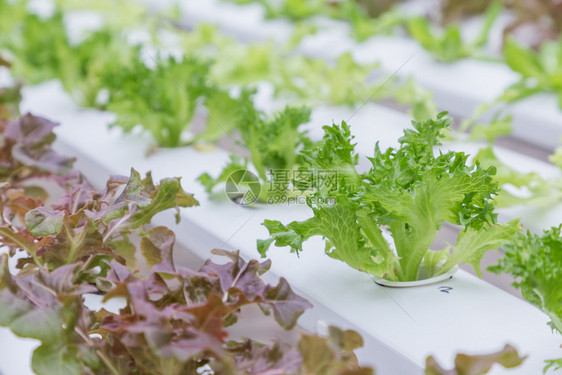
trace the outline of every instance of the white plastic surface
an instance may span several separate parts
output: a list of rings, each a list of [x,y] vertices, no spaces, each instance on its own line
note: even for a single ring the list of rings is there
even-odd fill
[[[410,288],[440,283],[444,283],[453,277],[459,268],[456,264],[452,269],[445,273],[441,275],[436,276],[429,278],[413,281],[391,281],[372,276],[374,282],[378,285],[387,287],[398,288]]]
[[[39,344],[38,340],[20,338],[14,335],[8,328],[0,327],[0,375],[30,375],[33,373],[30,368],[31,356],[33,351]]]
[[[306,316],[318,318],[317,309],[325,309],[360,328],[362,334],[375,338],[380,346],[362,356],[365,363],[379,364],[379,374],[394,374],[391,363],[372,363],[377,350],[398,353],[421,367],[427,355],[433,354],[448,367],[457,352],[481,353],[499,349],[509,342],[529,357],[522,368],[510,371],[495,367],[490,374],[541,374],[544,359],[560,357],[562,338],[553,334],[546,325],[548,318],[536,308],[462,271],[443,283],[410,289],[391,289],[378,286],[368,277],[325,255],[321,238],[316,238],[307,242],[299,260],[285,249],[272,248],[268,254],[273,262],[272,273],[285,278],[317,306],[303,317],[306,327],[311,328],[317,323]],[[178,240],[187,245],[198,236],[197,232],[181,230],[190,225],[196,225],[214,238],[214,246],[240,249],[246,257],[257,257],[255,239],[267,237],[266,230],[260,224],[265,218],[286,221],[306,219],[311,213],[305,207],[268,206],[260,208],[243,208],[225,201],[210,201],[195,179],[203,170],[215,175],[227,160],[227,154],[221,151],[203,153],[190,148],[161,150],[146,158],[145,153],[151,141],[138,135],[124,135],[117,129],[108,130],[106,126],[112,116],[94,111],[79,111],[55,83],[25,90],[22,108],[60,121],[62,125],[56,130],[61,144],[75,151],[81,163],[90,163],[106,174],[128,174],[131,165],[142,172],[152,170],[155,179],[171,176],[182,176],[184,188],[195,194],[202,206],[181,211],[184,222],[177,228]],[[352,124],[361,152],[368,152],[377,139],[382,139],[385,146],[392,145],[407,123],[403,115],[375,106],[369,106],[355,117]],[[315,119],[331,116],[337,121],[340,114],[333,110],[319,110],[314,115]],[[205,258],[208,249],[198,247],[191,249]],[[171,218],[156,218],[160,224]],[[314,123],[310,129],[317,129],[321,123]]]

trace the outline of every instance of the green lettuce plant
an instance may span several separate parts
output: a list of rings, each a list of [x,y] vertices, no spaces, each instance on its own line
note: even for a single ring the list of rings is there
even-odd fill
[[[324,127],[325,133],[322,143],[302,152],[305,168],[332,172],[332,184],[316,183],[316,191],[307,199],[314,215],[310,219],[285,225],[278,221],[266,220],[264,224],[271,237],[258,241],[258,248],[263,257],[272,243],[278,246],[290,246],[291,250],[298,253],[308,238],[319,235],[326,239],[326,253],[360,271],[388,280],[413,281],[446,273],[459,263],[470,263],[480,276],[480,260],[486,251],[495,250],[520,230],[517,220],[504,224],[497,224],[492,201],[499,188],[493,181],[494,167],[485,169],[478,165],[470,166],[467,162],[468,155],[458,152],[435,153],[434,146],[439,145],[445,129],[450,126],[450,120],[442,113],[436,118],[421,122],[413,122],[413,129],[405,130],[403,137],[399,139],[400,147],[383,151],[377,146],[369,159],[371,166],[367,172],[358,172],[358,159],[349,126],[345,123]],[[439,250],[429,249],[437,238],[437,232],[445,222],[461,227],[456,244],[449,244]],[[392,236],[392,242],[387,241],[384,232]]]
[[[550,325],[557,333],[562,333],[562,290],[560,286],[562,282],[562,225],[542,231],[544,232],[540,234],[534,234],[530,232],[517,234],[512,241],[505,245],[505,257],[501,258],[498,264],[489,268],[492,272],[510,274],[518,279],[513,285],[521,289],[523,297],[546,313],[551,319]],[[548,361],[545,371],[550,368],[557,370],[562,369],[562,358]]]
[[[225,183],[236,173],[250,169],[257,171],[257,177],[249,179],[245,183],[257,183],[261,185],[258,198],[263,202],[276,203],[280,202],[281,197],[291,193],[294,186],[293,171],[297,170],[302,162],[298,152],[307,148],[313,144],[303,127],[310,119],[310,109],[305,107],[288,107],[270,117],[264,113],[255,109],[253,105],[251,92],[244,92],[240,101],[242,105],[238,110],[238,122],[236,126],[238,130],[246,152],[244,156],[233,154],[229,162],[217,177],[213,177],[207,173],[202,174],[198,179],[204,185],[207,192],[211,193],[218,184]],[[245,184],[242,180],[237,182]]]

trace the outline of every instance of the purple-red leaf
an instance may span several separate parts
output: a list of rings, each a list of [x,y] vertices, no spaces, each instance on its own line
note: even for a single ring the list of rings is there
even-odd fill
[[[275,319],[284,329],[291,329],[305,310],[312,307],[310,303],[293,292],[285,279],[281,278],[277,286],[266,285],[260,277],[263,272],[270,267],[270,260],[260,263],[254,259],[247,263],[240,257],[239,252],[235,252],[215,251],[215,253],[227,256],[233,261],[225,264],[217,264],[209,260],[204,265],[200,271],[206,273],[215,275],[219,278],[223,300],[227,304],[238,306],[253,302],[257,302],[268,306],[273,310]]]
[[[56,235],[62,231],[66,214],[64,211],[57,211],[49,210],[44,207],[39,207],[28,212],[25,216],[25,224],[29,231],[36,237],[42,237]]]
[[[69,173],[72,167],[73,160],[68,158],[63,157],[53,151],[51,145],[56,137],[52,131],[56,124],[44,118],[27,114],[19,119],[9,124],[6,128],[4,133],[7,140],[14,144],[12,151],[12,157],[20,163],[28,167],[34,167],[40,170],[57,174]]]
[[[288,283],[284,278],[281,278],[277,286],[275,287],[267,286],[263,298],[265,304],[269,305],[272,309],[276,320],[284,329],[292,329],[296,324],[298,319],[304,312],[307,308],[312,308],[312,304],[307,301],[293,292]]]
[[[175,241],[175,234],[168,228],[160,226],[149,230],[141,240],[141,251],[149,267],[151,267],[154,271],[172,274],[175,273],[175,269],[173,259],[173,248]]]
[[[302,364],[302,359],[300,353],[293,347],[285,343],[275,342],[272,346],[267,346],[248,339],[242,342],[231,342],[227,343],[229,352],[234,355],[237,367],[241,373],[252,375],[270,375],[299,374]]]

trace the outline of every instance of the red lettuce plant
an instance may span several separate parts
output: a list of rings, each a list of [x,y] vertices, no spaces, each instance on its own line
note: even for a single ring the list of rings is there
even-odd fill
[[[236,253],[215,249],[214,254],[229,258],[225,264],[209,260],[197,271],[175,265],[173,259],[174,233],[166,227],[150,227],[152,217],[162,211],[197,205],[197,201],[182,189],[179,178],[167,178],[155,184],[149,173],[144,179],[133,169],[129,178],[118,176],[111,177],[103,190],[97,190],[79,173],[71,171],[72,160],[58,155],[52,148],[54,123],[39,117],[28,115],[14,121],[4,121],[2,129],[0,203],[0,245],[6,250],[0,257],[0,305],[0,325],[9,327],[16,335],[39,340],[41,344],[33,353],[31,367],[38,374],[167,374],[200,373],[229,374],[372,374],[372,369],[359,367],[353,351],[363,344],[358,333],[331,327],[329,336],[303,335],[297,348],[279,341],[263,344],[247,338],[236,341],[229,340],[227,327],[236,323],[244,305],[257,305],[283,328],[292,329],[298,318],[311,304],[293,292],[285,279],[281,278],[276,285],[268,285],[259,277],[270,268],[270,261],[244,260]],[[120,298],[126,305],[116,313],[104,309],[92,309],[85,301],[85,295],[100,295],[104,301]],[[47,199],[46,189],[39,194],[29,194],[29,181],[41,183],[51,181],[63,189],[62,197],[54,202]],[[151,270],[144,273],[138,270],[140,253]]]

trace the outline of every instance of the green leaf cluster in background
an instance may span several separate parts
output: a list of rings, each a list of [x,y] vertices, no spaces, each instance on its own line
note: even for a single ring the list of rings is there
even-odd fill
[[[221,34],[216,27],[208,25],[200,25],[193,32],[180,34],[182,44],[187,52],[214,61],[210,68],[210,75],[213,81],[229,86],[244,85],[253,86],[266,81],[274,87],[276,97],[293,105],[334,105],[357,106],[368,100],[390,99],[409,107],[417,120],[437,114],[432,93],[422,88],[411,79],[404,82],[398,80],[376,79],[372,76],[379,64],[358,64],[349,53],[344,53],[332,61],[327,62],[321,59],[297,55],[291,43],[281,48],[274,42],[257,43],[245,45]]]
[[[139,125],[150,131],[160,145],[171,147],[181,146],[183,132],[189,127],[197,108],[197,103],[200,98],[210,94],[213,90],[208,81],[207,75],[209,67],[207,63],[194,59],[187,58],[177,62],[173,57],[163,61],[156,60],[157,66],[153,68],[147,67],[143,61],[137,59],[131,64],[108,76],[105,81],[111,82],[110,97],[106,108],[118,115],[115,124],[128,131]]]
[[[416,17],[409,19],[407,25],[410,35],[419,42],[424,48],[435,56],[439,61],[448,62],[454,61],[463,58],[477,55],[482,47],[487,43],[490,30],[499,14],[503,9],[500,1],[493,1],[489,7],[484,18],[483,24],[480,31],[475,40],[468,42],[463,41],[459,24],[453,24],[447,27],[440,35],[434,32],[432,23],[426,17]]]
[[[553,92],[557,94],[559,98],[559,106],[562,110],[562,39],[557,42],[546,42],[542,44],[538,52],[526,48],[521,46],[513,39],[508,39],[505,46],[504,51],[506,62],[514,71],[520,73],[522,77],[522,80],[508,88],[504,93],[502,99],[509,102],[515,101],[538,92]]]
[[[13,27],[10,33],[6,33],[7,37],[1,39],[0,48],[9,50],[13,56],[12,71],[15,77],[25,77],[26,83],[35,84],[74,72],[76,55],[73,54],[63,21],[63,15],[59,11],[50,17],[45,19],[35,14],[29,13],[24,13],[17,18],[12,19]],[[18,2],[14,5],[8,5],[6,1],[3,7],[17,7],[22,3]],[[5,18],[2,13],[1,20]],[[48,34],[44,30],[49,30]]]
[[[245,85],[255,86],[264,81],[272,82],[277,97],[288,103],[317,105],[324,104],[355,106],[363,104],[367,100],[388,98],[411,107],[416,119],[436,113],[432,95],[411,81],[404,83],[393,80],[387,85],[370,77],[377,64],[358,65],[349,54],[344,54],[332,62],[295,55],[294,48],[303,35],[297,30],[296,38],[280,49],[273,42],[245,45],[221,34],[211,26],[203,25],[193,31],[184,31],[172,26],[170,16],[165,13],[151,17],[140,8],[133,7],[130,17],[120,25],[109,15],[116,5],[101,3],[92,9],[106,16],[107,22],[100,29],[84,33],[78,42],[70,42],[62,10],[72,11],[85,6],[64,0],[52,16],[44,17],[25,11],[26,0],[12,2],[1,1],[4,13],[0,14],[0,23],[13,25],[10,33],[0,39],[0,49],[7,49],[14,76],[33,84],[58,78],[66,90],[82,105],[106,109],[116,113],[118,117],[115,124],[129,131],[138,125],[150,132],[159,146],[174,147],[200,142],[213,143],[226,134],[231,135],[235,129],[238,100],[229,93],[232,88],[238,89]],[[183,51],[183,57],[167,58],[161,33],[176,36]],[[133,44],[129,41],[133,27],[140,27],[150,34],[151,41]],[[186,134],[196,116],[202,116],[207,125],[202,133]],[[154,50],[151,56],[146,50]]]
[[[247,156],[243,158],[234,154],[219,176],[215,178],[206,173],[198,178],[209,194],[217,184],[226,182],[233,173],[250,168],[256,171],[262,186],[260,199],[264,202],[268,202],[271,195],[287,193],[292,185],[292,172],[298,168],[300,163],[299,151],[310,147],[312,143],[303,127],[310,119],[310,109],[303,107],[287,107],[270,117],[264,113],[255,109],[252,103],[252,92],[244,92],[240,99],[240,106],[237,117],[237,127],[243,144],[247,151]],[[282,176],[277,172],[285,172],[286,177],[282,179],[275,176]],[[276,185],[278,189],[268,189],[269,185]]]
[[[507,207],[521,205],[526,205],[540,207],[545,207],[554,205],[562,201],[562,191],[560,178],[556,178],[546,179],[535,173],[525,173],[519,172],[507,165],[497,158],[493,151],[493,147],[482,148],[475,157],[475,161],[479,163],[484,167],[490,167],[494,166],[497,170],[494,179],[502,188],[495,199],[495,204],[499,207]]]
[[[278,2],[274,2],[263,0],[230,0],[240,4],[256,3],[264,6],[266,18],[285,18],[297,22],[311,22],[315,16],[323,16],[350,23],[352,36],[360,42],[374,35],[391,33],[395,27],[402,25],[406,19],[401,12],[393,7],[403,1],[400,0],[371,1],[367,0],[345,0],[341,1],[325,0],[302,1],[296,0],[285,0]]]

